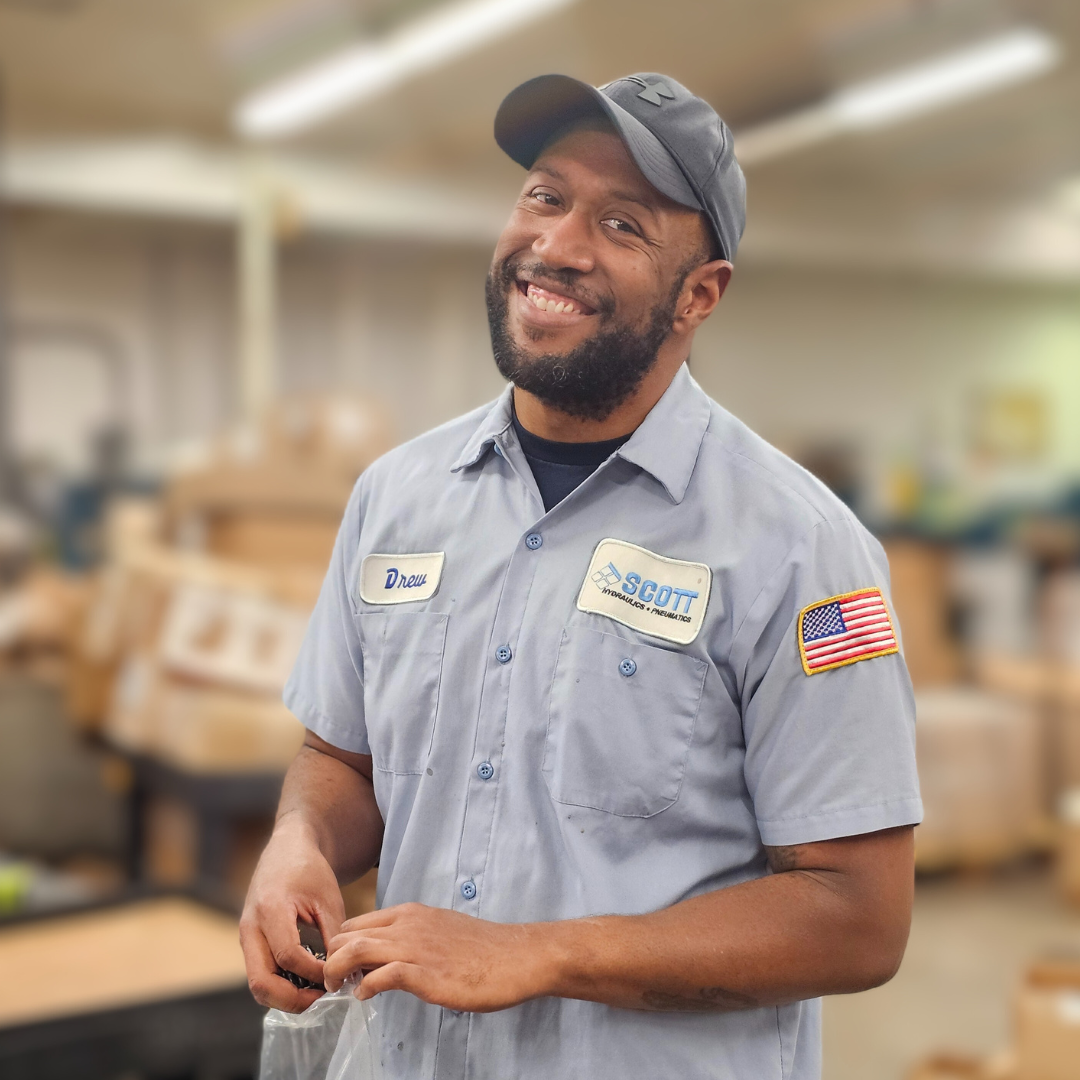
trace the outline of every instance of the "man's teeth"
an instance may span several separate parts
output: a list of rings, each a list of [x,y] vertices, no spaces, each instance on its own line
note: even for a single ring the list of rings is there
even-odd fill
[[[578,313],[578,310],[571,301],[565,300],[558,301],[540,294],[531,284],[527,291],[527,296],[532,304],[542,310],[552,311],[558,313]]]

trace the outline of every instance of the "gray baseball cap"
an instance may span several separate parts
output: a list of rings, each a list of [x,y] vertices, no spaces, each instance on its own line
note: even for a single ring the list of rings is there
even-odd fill
[[[499,146],[515,161],[529,169],[554,134],[576,119],[602,115],[614,125],[642,173],[657,190],[679,203],[704,213],[714,232],[722,257],[733,261],[745,224],[745,178],[735,158],[731,131],[709,104],[672,78],[650,72],[625,76],[598,88],[568,76],[553,74],[530,79],[510,92],[502,102],[495,117],[495,137]]]

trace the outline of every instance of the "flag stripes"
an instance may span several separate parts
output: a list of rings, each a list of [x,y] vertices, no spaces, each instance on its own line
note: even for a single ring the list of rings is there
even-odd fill
[[[798,644],[804,672],[809,675],[866,659],[900,651],[885,599],[878,588],[869,588],[819,601],[802,610],[798,622]]]

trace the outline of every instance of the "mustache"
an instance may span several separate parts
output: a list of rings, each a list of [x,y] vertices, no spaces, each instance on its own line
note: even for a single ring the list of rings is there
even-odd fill
[[[568,268],[554,269],[538,261],[515,263],[510,255],[496,269],[496,276],[504,291],[516,286],[519,279],[526,278],[563,287],[602,316],[609,317],[614,314],[616,305],[613,297],[600,295],[581,283],[583,273]]]

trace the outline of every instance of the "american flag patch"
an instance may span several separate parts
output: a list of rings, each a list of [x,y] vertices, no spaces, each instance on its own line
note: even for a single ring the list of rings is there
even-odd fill
[[[891,618],[880,589],[873,587],[835,596],[812,604],[802,610],[798,620],[798,645],[804,672],[809,675],[880,656],[899,652],[899,648]]]

